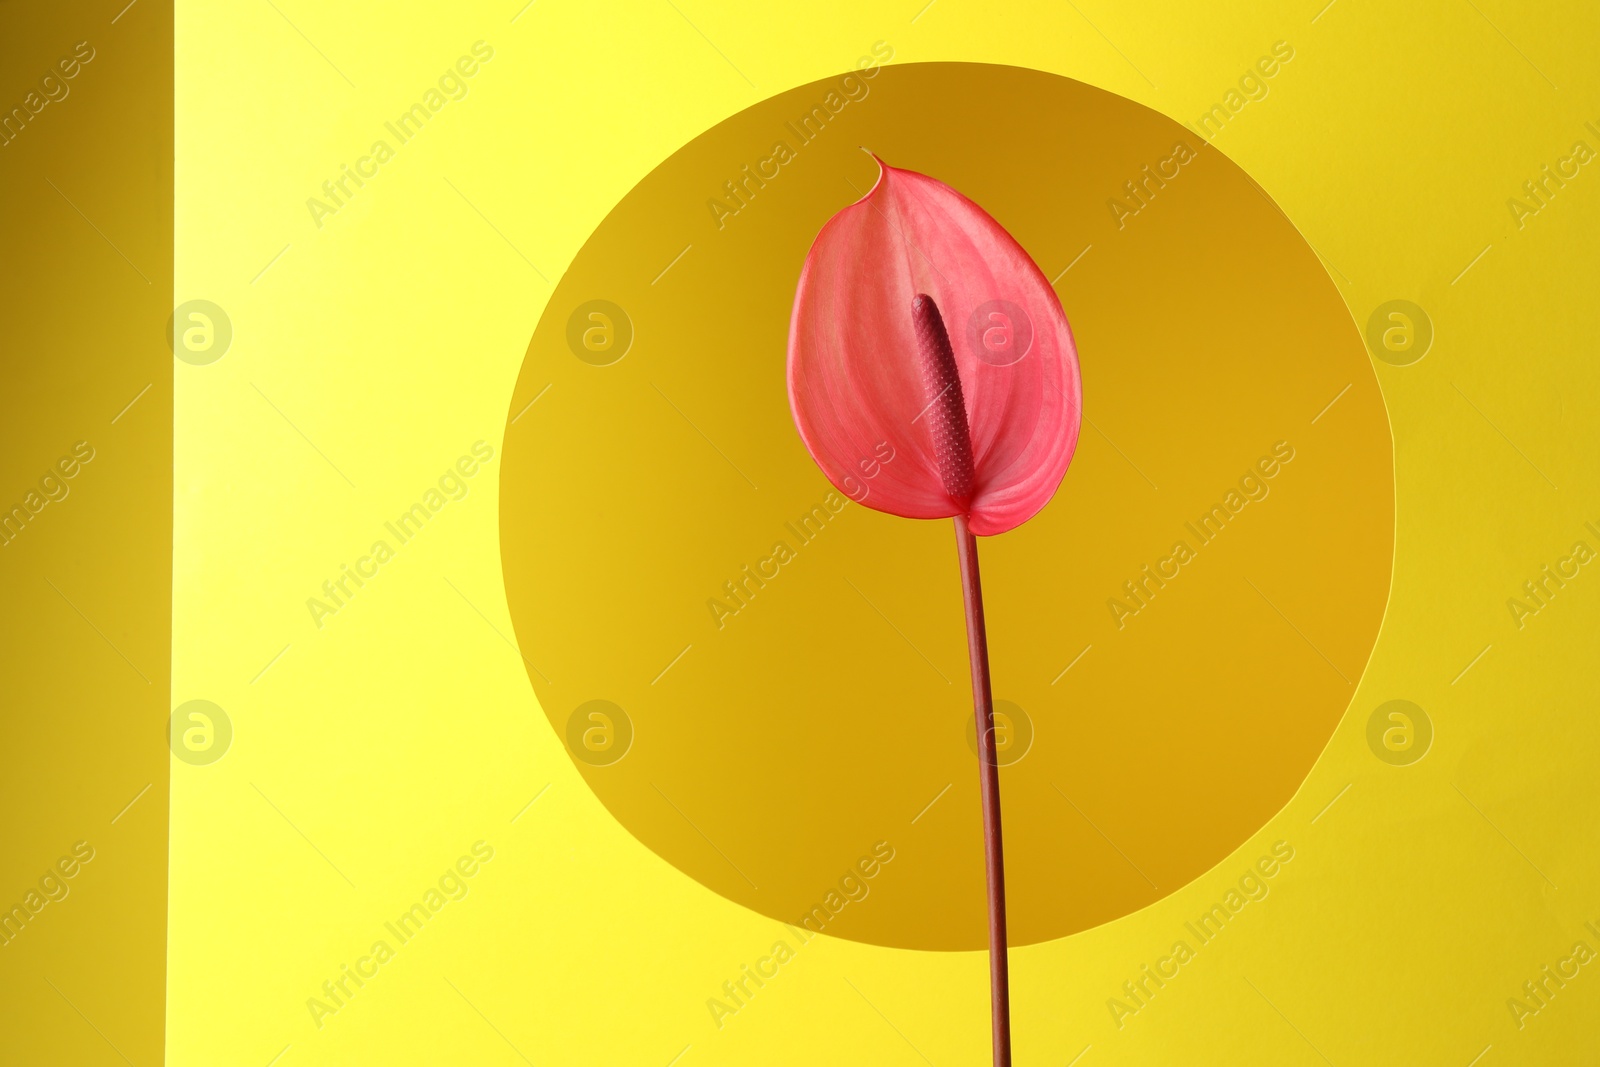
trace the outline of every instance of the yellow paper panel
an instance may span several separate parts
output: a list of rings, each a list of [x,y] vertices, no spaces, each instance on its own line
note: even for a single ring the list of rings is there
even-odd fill
[[[174,699],[215,701],[234,726],[230,751],[208,766],[174,762],[168,1011],[170,1063],[520,1062],[647,1063],[983,1062],[988,1040],[983,954],[918,953],[818,937],[719,1029],[705,1002],[791,933],[706,890],[639,845],[592,796],[533,699],[502,590],[496,488],[512,386],[552,286],[611,207],[661,160],[709,127],[766,96],[848,69],[881,40],[901,63],[960,60],[1032,66],[1117,92],[1192,126],[1279,40],[1296,54],[1211,140],[1264,187],[1323,258],[1358,330],[1385,300],[1417,302],[1435,326],[1433,349],[1413,366],[1375,366],[1395,438],[1395,580],[1373,658],[1333,739],[1295,798],[1240,850],[1173,895],[1117,922],[1013,952],[1018,1062],[1207,1063],[1415,1063],[1576,1062],[1596,1040],[1587,966],[1519,1029],[1505,1003],[1600,923],[1592,847],[1594,729],[1587,709],[1596,611],[1585,568],[1520,628],[1505,603],[1596,525],[1592,360],[1595,201],[1586,167],[1520,227],[1505,201],[1592,134],[1594,17],[1574,4],[1530,13],[1467,5],[1388,10],[1352,2],[1209,14],[1185,8],[856,4],[763,13],[716,4],[588,7],[541,2],[360,13],[301,5],[178,5],[176,301],[211,300],[233,324],[231,348],[215,363],[176,365]],[[1119,1028],[1109,1007],[1278,840],[1295,849],[1270,886]],[[307,606],[480,440],[496,456],[320,626]],[[315,218],[307,206],[480,40],[494,55],[334,213]],[[1419,704],[1435,732],[1429,755],[1409,767],[1383,763],[1367,745],[1368,716],[1392,698]],[[385,930],[481,840],[494,853],[406,944]],[[396,951],[319,1020],[307,1005],[381,939]]]

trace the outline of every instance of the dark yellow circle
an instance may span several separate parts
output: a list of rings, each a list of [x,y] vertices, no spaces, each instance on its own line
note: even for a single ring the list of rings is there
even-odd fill
[[[632,322],[626,311],[611,301],[600,299],[586,300],[573,309],[567,320],[567,340],[570,351],[582,361],[593,366],[609,366],[621,360],[631,348],[633,337]]]
[[[781,921],[796,922],[877,842],[892,851],[865,900],[840,912],[826,932],[865,942],[928,949],[980,949],[987,943],[977,764],[952,731],[973,712],[952,524],[905,520],[872,511],[833,491],[806,453],[790,420],[784,350],[797,275],[819,227],[874,183],[877,166],[858,146],[954,185],[1005,225],[1055,283],[1081,349],[1085,420],[1077,455],[1055,500],[1024,527],[980,543],[994,688],[1027,709],[1038,734],[1025,760],[1000,768],[1012,942],[1034,943],[1118,918],[1203,874],[1253,834],[1294,794],[1345,710],[1376,638],[1390,583],[1394,495],[1389,424],[1360,331],[1315,254],[1251,178],[1185,128],[1132,102],[1067,79],[1012,67],[927,63],[828,79],[766,100],[696,138],[641,181],[597,229],[559,284],[531,341],[507,418],[550,393],[506,430],[501,506],[502,552],[510,609],[538,699],[559,736],[573,708],[601,692],[629,712],[637,735],[627,759],[608,768],[577,765],[598,797],[644,845],[718,893]],[[568,316],[599,292],[624,309],[638,332],[627,359],[599,373],[572,357]]]
[[[565,734],[568,749],[575,759],[590,766],[609,766],[621,760],[631,749],[633,738],[632,720],[622,708],[607,700],[595,699],[580,704],[568,718]]]

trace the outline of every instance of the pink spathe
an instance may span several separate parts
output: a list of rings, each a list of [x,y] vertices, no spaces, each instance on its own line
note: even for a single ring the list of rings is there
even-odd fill
[[[983,209],[952,188],[927,176],[878,162],[882,171],[872,191],[828,220],[813,244],[800,275],[787,346],[790,408],[805,446],[829,480],[843,491],[882,441],[892,445],[897,460],[875,478],[868,507],[910,518],[965,517],[972,534],[993,535],[1015,528],[1038,512],[1056,492],[1071,459],[1081,424],[1081,382],[1074,339],[1054,290],[1025,250]]]

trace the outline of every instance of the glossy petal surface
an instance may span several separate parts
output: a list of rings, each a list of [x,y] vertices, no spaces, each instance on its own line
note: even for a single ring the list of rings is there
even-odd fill
[[[807,449],[829,480],[849,497],[878,510],[916,519],[967,515],[974,534],[992,535],[1014,528],[1039,511],[1051,499],[1071,460],[1081,422],[1081,383],[1072,332],[1052,287],[1023,248],[984,210],[948,185],[880,162],[881,174],[872,191],[831,218],[814,241],[801,274],[791,321],[788,354],[788,384],[792,414]],[[940,474],[935,413],[939,398],[929,394],[912,302],[925,293],[939,308],[953,350],[970,433],[973,474],[970,500],[953,498]]]

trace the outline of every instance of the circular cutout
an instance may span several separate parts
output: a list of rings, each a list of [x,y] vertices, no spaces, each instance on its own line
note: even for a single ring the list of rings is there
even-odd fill
[[[1011,942],[1028,945],[1121,917],[1213,868],[1292,798],[1344,712],[1371,652],[1387,597],[1394,535],[1389,423],[1361,332],[1314,252],[1243,171],[1183,127],[1135,103],[1058,76],[1014,68],[943,63],[896,66],[799,87],[741,112],[689,143],[642,180],[598,227],[562,278],[529,345],[507,419],[551,383],[559,401],[507,427],[501,476],[501,555],[517,642],[551,679],[529,678],[556,735],[566,739],[572,709],[602,692],[629,714],[637,734],[626,759],[608,768],[577,764],[592,790],[637,840],[714,891],[775,919],[795,924],[855,859],[881,842],[895,853],[866,899],[830,921],[828,935],[907,948],[981,950],[987,943],[977,764],[952,725],[973,722],[962,602],[951,523],[903,520],[862,506],[826,483],[795,432],[785,388],[785,343],[798,274],[818,229],[878,177],[865,143],[889,163],[936,176],[986,208],[1056,282],[1080,350],[1087,420],[1075,460],[1054,500],[1025,526],[980,543],[993,681],[1038,727],[1025,759],[1001,769]],[[596,293],[606,293],[638,329],[627,358],[600,375],[573,356],[568,321]],[[1108,205],[1150,164],[1185,158],[1122,230]],[[905,458],[863,445],[862,489]],[[1027,152],[981,152],[992,144],[1027,145]]]

